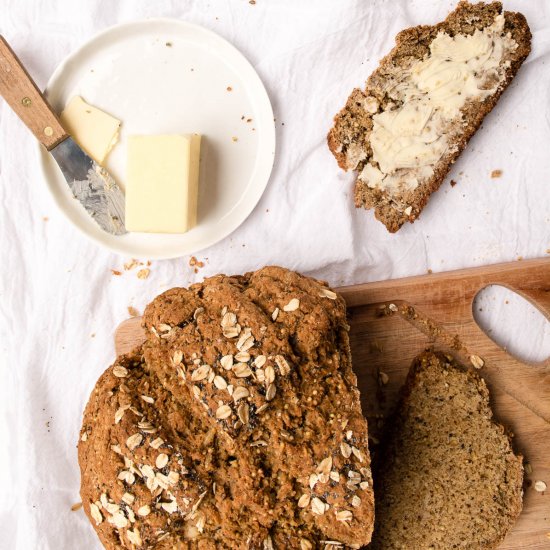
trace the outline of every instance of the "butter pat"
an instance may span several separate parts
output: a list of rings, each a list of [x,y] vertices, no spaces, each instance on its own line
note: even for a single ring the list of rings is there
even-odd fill
[[[73,137],[83,150],[99,164],[103,164],[108,154],[117,141],[121,122],[110,115],[87,103],[79,96],[74,96],[60,115],[61,122],[66,131]]]
[[[196,134],[190,135],[148,135],[128,136],[128,153],[126,191],[126,213],[125,226],[128,231],[164,233],[184,233],[196,225],[200,150],[201,136]]]

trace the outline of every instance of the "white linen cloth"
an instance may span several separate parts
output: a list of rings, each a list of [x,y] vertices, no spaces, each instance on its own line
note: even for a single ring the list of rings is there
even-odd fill
[[[141,310],[156,294],[170,287],[186,285],[218,272],[238,273],[275,263],[324,279],[336,286],[513,260],[547,256],[550,243],[550,3],[546,0],[507,0],[504,7],[525,13],[533,32],[533,50],[511,87],[487,119],[417,222],[392,235],[368,212],[354,209],[351,196],[354,177],[339,170],[324,141],[334,116],[353,88],[362,85],[381,57],[391,49],[396,32],[408,26],[438,22],[454,7],[456,2],[435,0],[257,0],[254,6],[246,0],[177,1],[163,0],[76,1],[1,0],[0,29],[42,88],[61,59],[98,32],[116,23],[157,16],[175,17],[200,24],[227,38],[248,57],[264,81],[274,107],[277,129],[277,151],[274,170],[265,194],[251,216],[230,237],[196,255],[206,265],[196,273],[187,258],[153,262],[148,280],[137,279],[135,269],[114,277],[110,269],[122,270],[125,259],[102,249],[76,231],[54,205],[39,172],[35,140],[7,105],[0,100],[0,241],[2,265],[0,284],[0,550],[99,549],[100,544],[82,511],[72,512],[70,506],[80,500],[76,444],[83,408],[97,377],[114,359],[113,329],[128,316],[129,304]],[[548,328],[540,324],[536,341],[548,340]],[[526,334],[516,320],[516,338]],[[491,179],[490,172],[502,169],[501,178]]]

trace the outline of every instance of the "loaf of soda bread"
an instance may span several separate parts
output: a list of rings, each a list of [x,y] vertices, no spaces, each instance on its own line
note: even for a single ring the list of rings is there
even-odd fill
[[[147,307],[143,318],[148,340],[128,356],[120,357],[97,382],[85,412],[78,453],[82,474],[81,493],[85,511],[106,548],[275,549],[359,548],[370,541],[374,522],[374,504],[366,419],[362,416],[356,378],[352,371],[345,303],[342,298],[321,282],[275,266],[239,277],[216,276],[187,288],[176,288],[163,293]]]

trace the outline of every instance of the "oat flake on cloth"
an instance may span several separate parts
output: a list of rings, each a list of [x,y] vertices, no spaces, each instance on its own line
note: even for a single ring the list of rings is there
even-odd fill
[[[505,9],[523,11],[533,31],[533,52],[418,221],[392,235],[369,213],[352,207],[353,174],[340,172],[324,141],[333,117],[354,87],[361,85],[391,47],[397,31],[412,25],[436,23],[455,7],[455,2],[435,0],[256,0],[254,6],[246,0],[163,0],[75,1],[2,0],[0,4],[0,33],[6,37],[42,88],[58,63],[82,43],[113,24],[149,17],[175,17],[205,26],[235,44],[252,63],[265,83],[276,115],[277,151],[272,177],[263,198],[245,223],[224,241],[196,255],[205,267],[189,266],[189,257],[151,263],[149,278],[137,278],[138,267],[126,272],[122,265],[129,260],[99,248],[74,229],[55,206],[41,179],[35,140],[4,102],[0,100],[0,246],[2,262],[0,285],[0,550],[95,550],[101,547],[82,510],[73,512],[70,507],[80,499],[76,444],[83,408],[97,377],[114,360],[113,328],[128,315],[128,305],[141,310],[156,294],[173,286],[185,285],[220,272],[238,273],[275,263],[324,279],[336,286],[513,260],[546,256],[550,245],[550,5],[547,0],[506,0]],[[519,319],[514,333],[517,341],[527,336]],[[550,337],[541,326],[536,341]],[[501,178],[491,179],[492,170],[502,170]]]

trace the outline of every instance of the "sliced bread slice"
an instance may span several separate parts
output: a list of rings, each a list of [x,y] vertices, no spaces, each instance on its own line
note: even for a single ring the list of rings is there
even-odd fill
[[[496,548],[519,516],[522,506],[523,465],[521,456],[514,454],[509,437],[502,426],[494,421],[489,402],[489,393],[485,383],[476,373],[463,370],[447,356],[426,352],[415,359],[404,388],[404,392],[381,452],[374,474],[376,505],[375,533],[370,547],[374,550],[444,550],[455,549],[482,550]]]
[[[397,35],[395,46],[369,78],[365,90],[354,89],[345,106],[335,117],[333,126],[328,135],[328,145],[342,169],[359,171],[354,193],[356,207],[374,208],[376,217],[385,224],[389,232],[396,232],[406,221],[413,222],[419,215],[432,193],[438,189],[453,164],[513,78],[530,51],[531,34],[524,16],[520,13],[503,12],[501,2],[471,4],[463,1],[444,21],[433,26],[420,26],[404,30]]]

